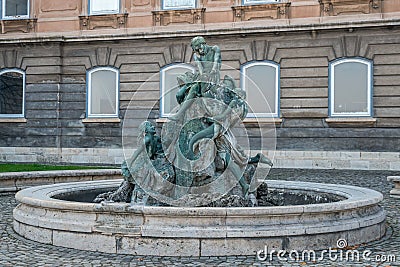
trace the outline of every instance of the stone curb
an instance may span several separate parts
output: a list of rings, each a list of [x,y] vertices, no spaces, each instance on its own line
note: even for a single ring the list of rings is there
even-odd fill
[[[71,170],[49,171],[16,172],[10,172],[0,173],[0,192],[15,192],[28,187],[41,185],[62,183],[67,182],[90,181],[109,179],[118,179],[122,178],[120,169],[90,169],[88,170]]]

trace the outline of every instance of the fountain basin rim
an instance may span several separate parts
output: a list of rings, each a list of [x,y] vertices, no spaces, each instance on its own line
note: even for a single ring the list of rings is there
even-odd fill
[[[226,214],[236,215],[253,213],[256,214],[265,214],[298,213],[329,212],[352,209],[364,206],[375,205],[384,199],[381,193],[374,190],[347,185],[342,185],[276,180],[266,180],[269,188],[280,189],[292,189],[333,194],[346,198],[343,200],[331,203],[300,205],[277,206],[265,207],[164,207],[133,205],[126,203],[88,203],[60,200],[51,197],[64,193],[74,191],[81,191],[94,189],[118,187],[122,180],[103,180],[96,181],[67,183],[52,185],[38,186],[25,189],[18,192],[15,197],[18,202],[31,206],[36,206],[47,208],[61,209],[92,212],[95,211],[108,211],[142,213],[155,215],[169,213],[169,215],[175,214],[179,216],[186,214],[188,215],[193,214],[199,215]]]
[[[303,190],[315,189],[321,192],[334,192],[348,198],[332,203],[289,206],[243,208],[176,207],[132,206],[128,203],[106,203],[100,204],[65,201],[51,198],[55,195],[72,190],[85,190],[102,187],[106,189],[117,188],[121,180],[69,183],[29,188],[17,193],[16,198],[20,203],[13,211],[14,225],[15,232],[26,238],[43,243],[78,249],[120,254],[174,256],[208,256],[253,255],[265,246],[286,249],[325,249],[329,247],[336,247],[337,240],[344,237],[350,245],[360,244],[381,238],[385,233],[385,223],[386,213],[379,204],[382,194],[373,190],[349,186],[289,181],[267,181],[270,188],[293,188]]]

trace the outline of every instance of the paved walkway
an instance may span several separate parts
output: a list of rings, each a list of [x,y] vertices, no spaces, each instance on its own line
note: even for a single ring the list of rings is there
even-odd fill
[[[386,235],[383,239],[354,248],[360,253],[360,261],[351,260],[351,256],[347,262],[344,257],[340,261],[340,254],[332,254],[331,258],[326,254],[323,260],[309,261],[280,261],[275,257],[273,261],[260,261],[256,256],[224,257],[159,257],[120,255],[83,251],[41,244],[24,239],[15,234],[12,228],[12,210],[17,204],[12,194],[0,194],[0,267],[7,266],[86,266],[90,267],[99,266],[400,266],[400,199],[389,198],[389,192],[392,186],[385,178],[390,175],[398,175],[400,173],[379,171],[304,170],[284,169],[274,169],[267,178],[274,179],[306,181],[328,183],[347,184],[371,188],[384,193],[383,205],[388,214],[388,230]],[[364,260],[361,253],[371,251],[368,256],[369,260]],[[390,261],[381,261],[382,257]]]

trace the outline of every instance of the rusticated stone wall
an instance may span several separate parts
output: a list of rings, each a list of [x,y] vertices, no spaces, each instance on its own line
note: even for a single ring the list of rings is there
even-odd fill
[[[247,30],[245,34],[216,32],[206,34],[207,43],[220,45],[224,67],[223,72],[232,74],[237,80],[238,74],[229,72],[228,67],[239,69],[242,64],[254,60],[273,60],[281,65],[281,122],[276,122],[277,149],[281,151],[324,151],[400,152],[400,30],[397,26],[387,25],[378,27],[351,27],[325,30],[321,29],[269,31],[260,32]],[[142,111],[151,109],[150,119],[157,119],[159,106],[153,104],[159,97],[159,71],[161,67],[174,62],[190,62],[192,54],[189,44],[191,38],[200,32],[146,36],[132,34],[127,37],[109,35],[101,38],[69,38],[46,41],[32,39],[15,43],[0,43],[0,68],[19,68],[26,71],[26,99],[25,121],[0,119],[0,147],[16,148],[20,147],[53,148],[58,151],[52,159],[44,152],[40,161],[62,161],[63,149],[120,149],[122,145],[122,125],[126,109],[132,96],[140,87],[145,88],[133,105],[136,115],[134,121],[136,125],[147,118]],[[374,121],[365,121],[350,120],[342,122],[328,120],[328,63],[337,58],[354,56],[363,57],[374,61],[374,84],[373,101]],[[85,121],[86,113],[86,71],[93,66],[116,66],[120,71],[120,120],[89,122]],[[257,143],[257,135],[251,124],[247,124],[253,143]],[[4,154],[0,160],[8,161]]]

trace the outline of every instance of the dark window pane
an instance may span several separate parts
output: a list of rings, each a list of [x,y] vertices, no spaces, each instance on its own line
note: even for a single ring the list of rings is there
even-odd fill
[[[5,16],[27,16],[28,14],[28,1],[26,0],[6,0],[5,6],[6,4],[5,12]]]
[[[23,114],[23,74],[16,72],[7,72],[0,75],[0,114],[14,115]]]

